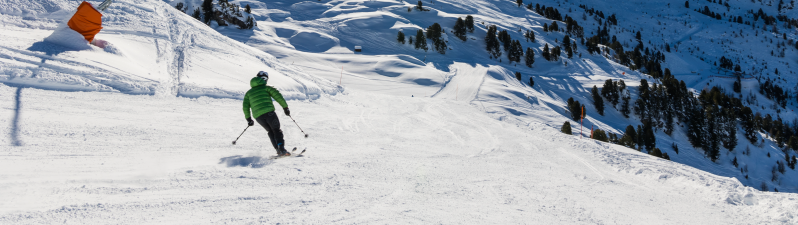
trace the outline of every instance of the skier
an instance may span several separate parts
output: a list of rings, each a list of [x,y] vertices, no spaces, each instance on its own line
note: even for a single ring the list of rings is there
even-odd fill
[[[266,85],[269,77],[268,73],[264,71],[260,71],[256,76],[250,80],[251,89],[246,93],[243,102],[243,108],[245,116],[249,126],[255,125],[252,117],[266,130],[273,146],[277,152],[278,156],[290,156],[291,154],[285,149],[284,136],[280,127],[280,123],[276,114],[272,99],[278,102],[284,111],[285,115],[290,116],[290,112],[285,100],[278,90],[273,87]],[[252,111],[252,116],[250,113],[250,108]]]

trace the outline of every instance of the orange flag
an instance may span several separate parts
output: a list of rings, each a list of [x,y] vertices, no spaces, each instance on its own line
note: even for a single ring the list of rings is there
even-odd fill
[[[68,26],[72,29],[84,36],[85,39],[90,42],[92,41],[97,33],[99,33],[102,28],[102,14],[87,2],[84,0],[78,8],[77,11],[69,21]]]

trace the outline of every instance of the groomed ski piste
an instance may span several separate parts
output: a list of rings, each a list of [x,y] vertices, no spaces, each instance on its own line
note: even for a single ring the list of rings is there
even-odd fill
[[[746,181],[727,163],[713,164],[698,150],[683,148],[668,161],[624,147],[559,132],[559,126],[569,119],[564,109],[567,97],[589,103],[589,88],[610,78],[624,79],[630,87],[647,77],[598,55],[568,59],[568,66],[538,58],[534,68],[489,59],[484,51],[484,23],[513,27],[536,27],[548,20],[504,0],[434,1],[427,12],[405,10],[414,3],[394,1],[230,1],[251,6],[259,26],[252,31],[204,24],[173,8],[177,1],[147,0],[116,0],[103,14],[103,30],[96,37],[110,44],[103,48],[78,42],[55,41],[47,37],[62,28],[79,1],[0,1],[0,116],[3,125],[0,156],[0,224],[195,224],[199,223],[364,224],[798,224],[796,193],[765,192],[752,187],[769,178],[769,168],[751,171],[758,181]],[[303,156],[269,160],[275,153],[261,127],[250,127],[234,145],[229,144],[246,126],[240,104],[250,79],[261,69],[273,74],[268,83],[282,91],[298,124],[310,135],[307,139],[290,119],[277,110],[288,147],[309,148]],[[400,28],[409,32],[439,21],[448,32],[452,18],[471,14],[480,25],[464,44],[451,37],[446,55],[421,51],[397,44],[394,37]],[[693,58],[668,54],[671,71],[697,90],[719,79],[691,79],[690,70],[709,70],[711,66],[692,62]],[[585,125],[618,132],[633,121],[610,109],[602,118],[589,106]],[[796,172],[788,170],[779,189],[795,192]],[[669,139],[658,134],[658,146],[673,141],[689,146],[682,132]],[[535,88],[514,78],[515,70],[535,78]],[[533,48],[563,37],[539,34]],[[764,152],[781,152],[774,148],[758,152],[764,161]],[[364,47],[364,52],[352,52],[356,45]],[[789,121],[795,114],[781,114]],[[575,134],[581,128],[572,121]],[[755,82],[744,85],[757,89]]]

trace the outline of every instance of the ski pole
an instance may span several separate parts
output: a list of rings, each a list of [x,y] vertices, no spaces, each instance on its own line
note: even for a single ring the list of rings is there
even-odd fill
[[[242,133],[236,138],[237,139],[233,141],[232,144],[235,145],[237,141],[250,126],[247,126]]]
[[[308,136],[308,134],[304,132],[295,120],[289,115],[289,118],[293,119],[292,120],[297,126],[304,135],[306,139]]]

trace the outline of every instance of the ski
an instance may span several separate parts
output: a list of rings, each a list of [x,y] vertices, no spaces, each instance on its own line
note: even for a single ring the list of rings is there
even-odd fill
[[[306,148],[304,148],[301,152],[297,154],[293,154],[294,153],[299,149],[296,147],[294,147],[291,151],[292,153],[292,155],[286,156],[270,156],[269,158],[273,160],[280,159],[280,158],[297,157],[302,157],[303,153],[308,149]]]

